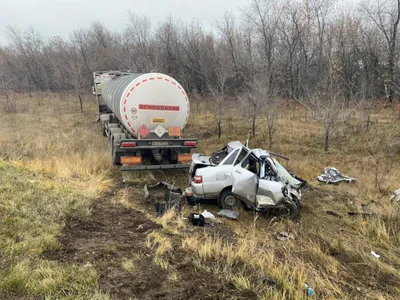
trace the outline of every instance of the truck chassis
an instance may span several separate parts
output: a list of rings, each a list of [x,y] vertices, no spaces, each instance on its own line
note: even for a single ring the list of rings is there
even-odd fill
[[[108,138],[109,145],[112,158],[113,165],[122,165],[121,171],[150,170],[171,169],[180,169],[189,168],[192,159],[190,153],[192,148],[196,148],[197,141],[193,139],[184,139],[176,137],[161,138],[155,137],[153,139],[149,133],[150,138],[136,138],[129,133],[122,125],[118,119],[111,113],[105,113],[105,108],[100,108],[100,116],[101,130],[103,135]]]

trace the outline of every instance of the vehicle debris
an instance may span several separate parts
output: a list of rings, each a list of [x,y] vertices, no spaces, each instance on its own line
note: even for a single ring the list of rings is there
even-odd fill
[[[350,182],[356,181],[356,179],[345,175],[343,174],[337,169],[333,167],[325,167],[323,172],[324,173],[319,176],[317,176],[318,181],[330,184],[330,183],[335,184],[342,182],[347,182],[352,183]]]
[[[201,199],[196,198],[193,194],[192,189],[189,187],[185,189],[186,200],[187,204],[191,206],[195,206],[199,201]]]
[[[326,211],[327,214],[335,217],[341,218],[344,217],[339,214],[333,211],[327,210],[329,211]]]
[[[216,217],[212,214],[213,213],[206,211],[208,210],[204,210],[201,214],[205,219],[211,219]]]
[[[237,220],[239,217],[240,213],[236,211],[234,211],[227,209],[223,209],[218,212],[218,214],[219,216],[228,218],[229,219]]]
[[[369,252],[372,253],[370,254],[374,256],[374,257],[379,259],[380,257],[380,255],[379,255],[374,251]]]
[[[364,212],[348,212],[347,215],[351,217],[356,216],[366,217],[370,217],[377,216],[377,214],[376,213]],[[329,210],[325,212],[328,213],[326,214],[339,218],[343,218],[343,216],[333,211]]]
[[[373,201],[372,199],[371,201],[365,204],[361,204],[361,206],[363,209],[368,208],[368,206],[375,203],[374,199]]]
[[[348,215],[351,216],[357,216],[368,217],[377,216],[377,214],[375,213],[359,212],[348,212]]]
[[[282,208],[288,210],[290,216],[293,217],[297,214],[300,207],[301,195],[300,187],[305,184],[294,177],[271,155],[278,155],[262,149],[250,149],[238,141],[234,141],[227,144],[225,147],[209,156],[201,154],[193,154],[191,167],[189,172],[190,176],[189,180],[191,187],[194,196],[200,199],[214,199],[218,201],[219,206],[223,209],[235,210],[244,204],[247,208],[251,208],[260,211],[270,210]]]
[[[197,226],[204,227],[206,223],[205,220],[204,216],[200,215],[202,214],[195,213],[191,213],[188,218],[190,223],[191,223],[195,226]]]
[[[183,193],[181,189],[173,185],[166,182],[161,181],[156,184],[151,186],[145,185],[144,190],[145,199],[146,201],[154,203],[155,209],[157,213],[157,216],[162,216],[167,210],[174,209],[180,213],[182,206]]]
[[[165,191],[170,191],[174,193],[182,195],[183,193],[181,189],[173,185],[163,181],[160,181],[154,185],[149,186],[147,183],[144,187],[144,190],[145,200],[147,200],[152,196],[158,196],[162,195],[163,198],[165,194]]]
[[[396,202],[400,202],[400,189],[399,189],[395,191],[394,191],[392,196],[391,196],[390,200]]]
[[[314,289],[312,289],[307,283],[303,284],[305,285],[305,288],[307,296],[310,297],[314,295]]]
[[[280,232],[276,234],[276,238],[281,241],[285,241],[289,239],[290,239],[294,240],[295,238],[293,234],[292,233],[284,232]]]
[[[274,280],[270,278],[266,277],[267,278],[262,279],[262,283],[268,285],[268,286],[273,287],[277,285],[277,282]]]
[[[307,185],[307,181],[303,179],[298,176],[293,172],[288,170],[289,174],[294,178],[298,180],[300,183],[299,187],[305,187]]]

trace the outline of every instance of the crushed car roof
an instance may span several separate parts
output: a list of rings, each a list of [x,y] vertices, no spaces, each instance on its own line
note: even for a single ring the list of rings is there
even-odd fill
[[[237,149],[235,148],[246,147],[239,141],[233,141],[231,142],[230,142],[226,145],[229,146],[230,148]]]

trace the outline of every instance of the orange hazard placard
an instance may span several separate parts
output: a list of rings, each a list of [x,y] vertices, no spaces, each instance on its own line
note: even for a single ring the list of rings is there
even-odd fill
[[[180,137],[181,135],[181,128],[179,127],[169,127],[168,130],[169,136],[176,137]]]

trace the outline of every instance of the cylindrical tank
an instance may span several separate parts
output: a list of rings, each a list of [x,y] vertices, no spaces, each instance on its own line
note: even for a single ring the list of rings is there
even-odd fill
[[[145,125],[149,130],[153,130],[160,125],[167,131],[169,127],[177,127],[184,128],[188,120],[190,108],[188,96],[182,87],[176,80],[169,76],[161,73],[149,73],[145,74],[134,74],[126,75],[106,81],[102,90],[102,96],[104,101],[108,107],[120,121],[127,130],[137,137],[139,128]]]

